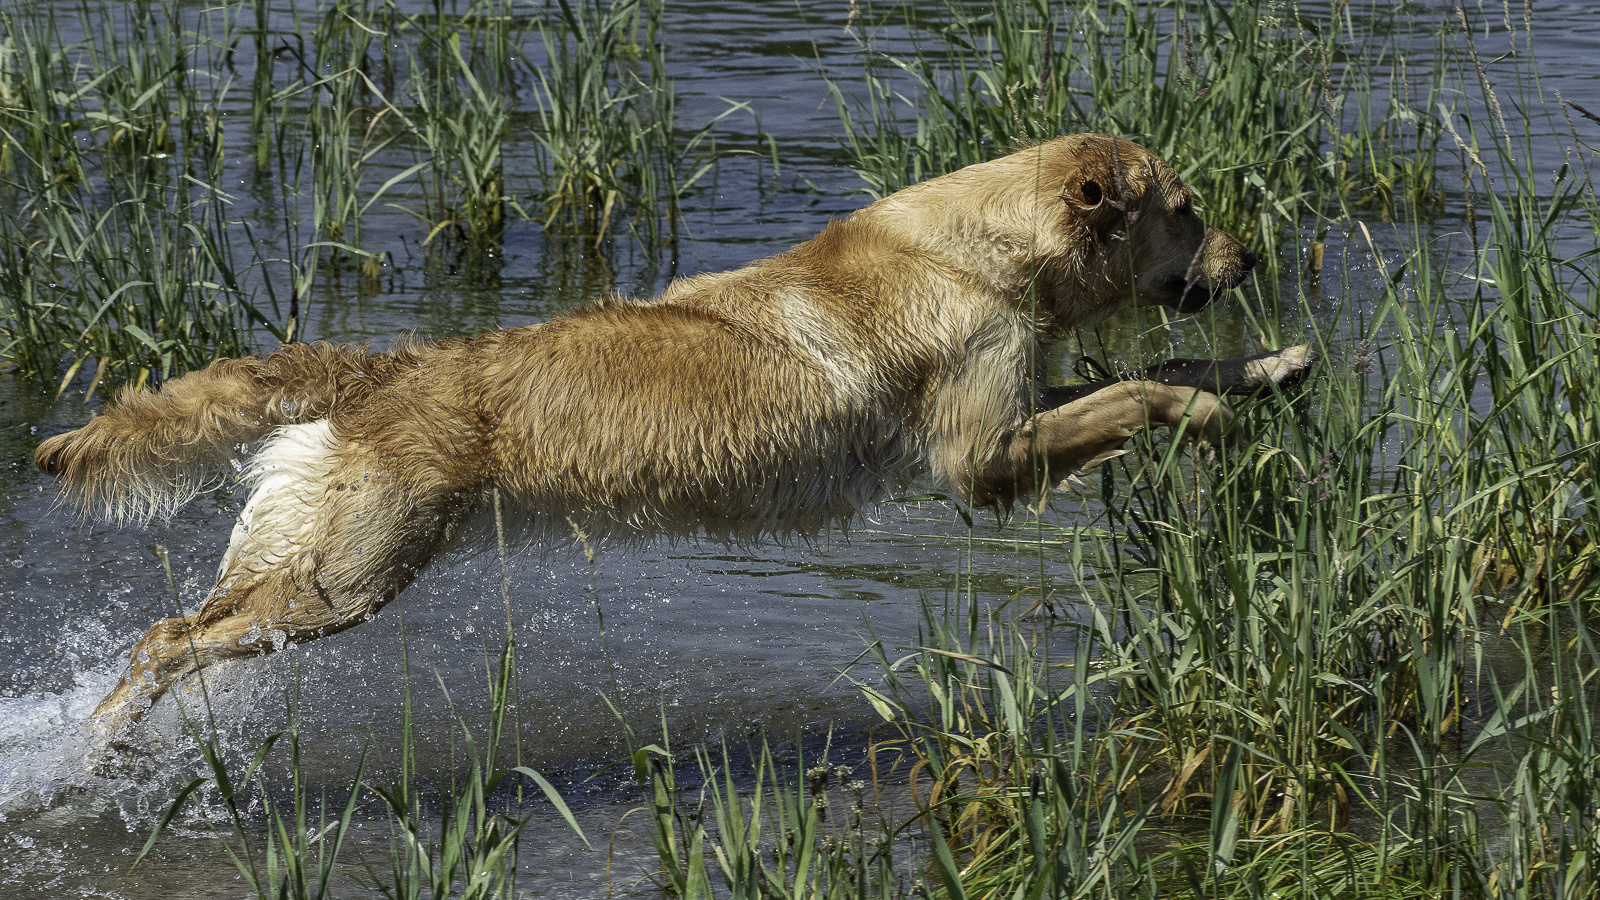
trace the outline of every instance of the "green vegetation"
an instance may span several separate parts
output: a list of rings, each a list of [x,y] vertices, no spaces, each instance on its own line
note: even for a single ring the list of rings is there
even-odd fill
[[[164,812],[133,864],[136,869],[198,790],[208,788],[229,827],[226,853],[251,893],[261,900],[309,900],[348,895],[350,877],[339,870],[347,839],[368,823],[357,811],[364,799],[379,801],[390,833],[387,871],[364,859],[365,878],[354,879],[359,886],[394,900],[458,898],[469,900],[516,896],[517,862],[522,831],[543,806],[562,816],[580,840],[588,841],[557,789],[540,773],[521,764],[499,765],[503,748],[520,749],[514,697],[517,680],[517,648],[507,596],[507,628],[498,658],[486,658],[488,725],[476,733],[464,717],[458,719],[461,733],[452,741],[451,776],[435,798],[416,775],[416,759],[419,735],[411,716],[410,663],[402,613],[400,627],[407,682],[399,745],[400,771],[391,784],[367,780],[365,751],[341,804],[331,809],[325,795],[313,813],[303,773],[297,703],[289,704],[286,728],[264,739],[239,774],[225,752],[204,680],[200,679],[202,720],[184,719],[205,764],[206,774],[191,781]],[[288,800],[278,799],[262,766],[279,742],[287,743]],[[259,803],[265,833],[253,823],[249,798]],[[158,548],[176,602],[178,598],[164,548]],[[505,567],[505,540],[497,517],[501,566]]]
[[[7,214],[0,217],[0,292],[0,355],[36,375],[54,377],[63,354],[72,362],[63,385],[87,362],[98,360],[92,387],[105,374],[136,381],[192,368],[215,356],[243,351],[248,320],[270,325],[241,286],[222,192],[196,186],[218,181],[221,143],[217,83],[191,76],[208,49],[174,39],[175,21],[149,4],[131,4],[124,26],[100,31],[90,22],[81,23],[92,40],[77,53],[64,46],[57,23],[5,18],[4,147],[0,152],[0,172],[6,176]],[[156,36],[152,43],[125,39],[126,33]]]
[[[496,758],[506,734],[509,693],[515,680],[515,647],[509,636],[498,664],[488,665],[490,721],[482,748],[464,719],[461,724],[462,767],[436,797],[415,779],[411,764],[418,736],[408,714],[402,727],[401,752],[406,763],[396,784],[376,784],[365,779],[363,759],[341,804],[330,810],[326,797],[314,811],[303,778],[296,709],[290,707],[287,728],[265,739],[241,774],[231,771],[206,704],[208,734],[193,727],[209,773],[186,786],[162,816],[134,865],[144,858],[197,790],[208,786],[225,811],[231,830],[227,854],[255,897],[305,900],[345,895],[351,888],[336,876],[348,835],[366,823],[356,815],[364,797],[380,800],[392,835],[387,871],[380,871],[367,859],[367,887],[390,898],[488,898],[515,895],[519,839],[528,822],[546,806],[565,818],[580,839],[584,835],[554,786],[541,773],[521,765],[496,769]],[[286,743],[291,795],[286,802],[276,799],[262,766],[279,742]],[[245,796],[252,787],[267,825],[263,837],[246,810]]]
[[[1204,193],[1214,223],[1252,235],[1271,263],[1259,274],[1262,309],[1196,325],[1211,341],[1283,345],[1287,321],[1309,321],[1324,360],[1305,385],[1237,405],[1237,443],[1198,465],[1184,447],[1147,441],[1057,498],[1101,527],[1030,525],[1046,563],[1084,573],[1078,596],[1028,596],[986,607],[969,584],[927,602],[916,648],[873,642],[850,676],[884,723],[862,748],[835,749],[789,766],[761,742],[747,754],[647,743],[633,733],[632,765],[667,896],[700,897],[1593,897],[1600,854],[1599,645],[1591,631],[1600,549],[1600,203],[1584,111],[1542,94],[1521,10],[1499,21],[1523,42],[1490,72],[1464,14],[1443,15],[1419,78],[1393,37],[1404,8],[1337,3],[1322,17],[1266,0],[1231,4],[1025,1],[865,8],[852,24],[863,48],[864,82],[835,71],[843,145],[874,195],[1064,130],[1103,129],[1165,154]],[[147,0],[125,12],[153,40],[129,45],[121,30],[63,45],[50,22],[4,19],[4,201],[15,214],[0,216],[0,351],[21,369],[65,383],[91,361],[103,376],[133,380],[179,371],[244,346],[252,324],[288,338],[304,313],[295,305],[340,258],[378,266],[387,250],[369,246],[360,217],[375,201],[409,204],[438,253],[493,259],[514,214],[592,249],[624,211],[643,247],[674,247],[682,193],[706,172],[707,132],[675,138],[659,5],[557,1],[550,16],[522,21],[508,5],[400,14],[372,1],[323,10],[314,71],[275,72],[261,5],[219,12],[219,34],[254,40],[250,129],[291,238],[287,288],[267,274],[282,262],[236,247],[215,111],[232,87],[209,56],[229,40],[200,40]],[[481,750],[467,737],[467,774],[431,808],[404,778],[398,787],[366,786],[359,775],[349,796],[378,797],[396,825],[390,896],[513,896],[518,830],[529,813],[497,767],[513,651],[491,668],[492,732]],[[312,825],[297,778],[291,802],[264,800],[266,846],[249,845],[247,815],[235,811],[240,869],[260,896],[318,896],[352,806]],[[536,67],[536,189],[521,193],[503,161],[516,109],[506,98],[528,34]],[[1091,352],[1120,359],[1161,338],[1110,332],[1082,337]],[[216,794],[258,781],[273,738],[239,779],[211,753]],[[908,27],[915,52],[880,51],[890,28]],[[1537,150],[1559,143],[1565,164],[1539,171]],[[1320,278],[1325,246],[1338,246],[1336,284]]]
[[[65,20],[57,7],[0,14],[0,204],[0,361],[65,388],[88,365],[91,391],[104,379],[140,384],[251,350],[253,329],[278,340],[302,338],[313,288],[353,270],[360,292],[373,293],[403,246],[371,246],[361,221],[376,203],[396,205],[418,218],[427,267],[493,273],[511,213],[542,224],[575,223],[589,236],[587,253],[598,254],[616,215],[628,215],[640,251],[650,258],[677,254],[679,200],[712,166],[710,124],[684,137],[675,133],[675,102],[659,31],[662,0],[565,0],[529,19],[506,0],[472,0],[412,15],[390,0],[343,0],[316,4],[309,22],[259,0],[239,0],[189,15],[175,2],[135,0],[106,11],[85,4]],[[535,82],[526,171],[506,171],[504,151],[516,107],[517,83]],[[234,79],[247,47],[254,57],[248,85]],[[253,170],[245,172],[229,154],[252,147]]]
[[[834,92],[850,151],[871,192],[879,197],[919,180],[993,157],[1014,146],[1080,130],[1124,136],[1163,155],[1199,190],[1210,222],[1266,248],[1269,265],[1308,220],[1343,211],[1388,211],[1401,202],[1414,212],[1432,210],[1438,199],[1433,160],[1442,129],[1433,114],[1441,86],[1432,83],[1417,98],[1393,52],[1392,21],[1402,10],[1378,3],[1356,15],[1344,2],[1331,22],[1286,4],[1201,2],[1052,4],[1042,0],[972,4],[945,0],[936,12],[919,3],[866,13],[859,39],[867,66],[865,95],[858,103],[841,89]],[[924,38],[910,56],[878,50],[882,25],[904,23]],[[1385,109],[1371,109],[1379,77],[1388,100]]]
[[[1597,648],[1587,628],[1596,577],[1594,366],[1598,293],[1592,264],[1597,196],[1569,111],[1539,96],[1532,69],[1517,69],[1516,103],[1501,102],[1462,17],[1454,20],[1424,107],[1408,110],[1397,64],[1385,114],[1370,113],[1370,80],[1389,48],[1364,46],[1359,64],[1340,47],[1358,36],[1304,27],[1299,41],[1263,31],[1280,10],[1239,3],[1230,12],[1111,4],[1050,25],[1042,8],[996,6],[981,19],[953,14],[939,35],[950,44],[997,50],[964,56],[952,89],[935,53],[886,62],[914,76],[917,149],[885,150],[898,135],[886,88],[869,92],[870,124],[852,130],[851,145],[874,189],[891,190],[904,175],[885,160],[944,167],[971,162],[1009,133],[1036,139],[1063,123],[1139,137],[1200,172],[1246,165],[1248,192],[1206,197],[1211,213],[1273,243],[1343,231],[1348,258],[1371,260],[1370,284],[1348,276],[1343,290],[1373,294],[1371,304],[1339,303],[1330,322],[1314,270],[1262,290],[1294,290],[1318,323],[1326,363],[1304,390],[1245,403],[1238,426],[1249,442],[1195,466],[1180,448],[1149,445],[1099,476],[1120,541],[1076,539],[1068,558],[1101,574],[1087,585],[1093,620],[1073,627],[955,602],[929,614],[924,649],[901,660],[879,653],[890,690],[873,698],[911,759],[931,778],[922,825],[934,846],[934,886],[951,896],[1583,896],[1595,890],[1593,679]],[[1435,146],[1447,132],[1460,153],[1470,256],[1440,242]],[[1030,46],[1054,30],[1090,43],[1074,75],[1052,70]],[[1532,170],[1534,133],[1570,134],[1569,163],[1551,176]],[[1485,779],[1490,757],[1509,751],[1522,765]],[[1262,317],[1244,326],[1275,345],[1277,322]],[[1160,44],[1176,77],[1153,77]],[[1072,659],[1051,662],[1050,644],[1071,646]],[[1150,24],[1163,15],[1175,23],[1158,39]],[[1325,60],[1345,59],[1337,79]],[[1121,48],[1093,46],[1113,34]]]

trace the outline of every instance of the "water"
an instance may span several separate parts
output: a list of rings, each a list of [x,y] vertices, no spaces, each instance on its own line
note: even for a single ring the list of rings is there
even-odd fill
[[[243,888],[215,837],[226,832],[217,798],[207,795],[134,875],[125,871],[162,809],[204,766],[179,709],[203,722],[208,702],[224,747],[240,758],[283,724],[294,696],[312,790],[339,793],[365,750],[372,779],[392,778],[405,694],[411,693],[418,733],[440,737],[419,747],[423,776],[443,782],[459,759],[457,721],[481,721],[488,659],[498,652],[505,616],[493,557],[438,565],[370,624],[275,656],[222,665],[207,674],[204,696],[191,687],[161,704],[140,734],[151,755],[108,777],[87,774],[82,723],[122,667],[128,646],[153,620],[198,603],[209,587],[241,498],[228,490],[205,496],[169,520],[139,531],[79,522],[53,503],[53,486],[28,463],[37,439],[83,423],[96,405],[0,377],[0,717],[0,897],[236,897]],[[921,600],[943,601],[969,571],[983,601],[997,604],[1018,587],[1077,596],[1076,577],[1065,559],[1022,546],[973,542],[957,512],[940,501],[887,505],[843,532],[810,541],[732,548],[690,539],[601,548],[592,566],[576,547],[531,551],[511,563],[511,613],[522,650],[516,705],[525,762],[547,772],[577,805],[583,826],[601,848],[635,798],[613,779],[584,780],[625,748],[606,696],[649,738],[663,717],[677,746],[725,740],[736,746],[762,731],[776,740],[856,739],[875,717],[840,671],[865,648],[865,621],[891,647],[912,646]],[[726,269],[785,249],[864,202],[835,140],[841,129],[823,75],[859,72],[857,41],[843,27],[854,4],[671,3],[666,24],[682,124],[693,128],[740,100],[760,114],[723,118],[718,139],[731,148],[756,148],[758,126],[777,140],[783,167],[775,174],[752,156],[732,156],[684,203],[686,235],[679,274]],[[543,320],[613,286],[646,294],[665,281],[663,269],[623,255],[613,278],[573,264],[529,222],[512,224],[504,264],[490,286],[471,287],[407,263],[409,219],[379,210],[365,222],[367,246],[391,249],[399,263],[382,293],[369,296],[329,278],[315,291],[306,337],[384,343],[397,333],[454,334]],[[538,817],[525,845],[523,885],[545,896],[654,895],[634,874],[652,867],[644,837],[623,825],[613,855],[583,849],[553,814]],[[1579,3],[1535,20],[1544,86],[1600,112],[1592,55],[1597,28]],[[356,836],[356,854],[381,859],[390,835],[375,815]],[[1049,525],[1085,524],[1075,503],[1045,513]],[[976,535],[1032,537],[1026,521],[999,533],[985,516]],[[1343,296],[1337,266],[1322,281],[1327,297]],[[159,544],[172,562],[176,601],[155,549]],[[1364,252],[1332,238],[1329,260]],[[1501,52],[1493,34],[1480,38],[1486,58]],[[233,160],[245,189],[248,153]],[[412,677],[402,666],[402,625]]]

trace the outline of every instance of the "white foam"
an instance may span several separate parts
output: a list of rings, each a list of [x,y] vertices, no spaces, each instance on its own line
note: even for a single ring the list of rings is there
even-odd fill
[[[110,669],[77,673],[73,687],[59,694],[48,693],[12,698],[0,698],[0,823],[51,808],[58,797],[75,787],[86,787],[91,780],[86,762],[92,747],[85,724],[101,697],[114,686],[119,675]]]
[[[100,747],[88,723],[101,698],[114,687],[124,666],[120,655],[102,667],[76,673],[69,690],[0,699],[0,824],[27,820],[56,827],[75,819],[96,819],[113,806],[128,825],[145,825],[164,810],[183,784],[206,770],[191,732],[195,728],[210,734],[206,706],[209,702],[223,734],[214,735],[230,758],[251,741],[240,722],[249,722],[252,707],[281,688],[280,679],[264,676],[262,660],[239,660],[206,673],[204,696],[198,678],[184,678],[127,736],[132,752]]]

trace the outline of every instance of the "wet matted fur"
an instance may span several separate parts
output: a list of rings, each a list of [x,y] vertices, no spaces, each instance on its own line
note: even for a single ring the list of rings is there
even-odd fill
[[[830,225],[808,243],[737,270],[678,280],[653,301],[607,301],[543,324],[377,352],[324,344],[294,344],[266,357],[223,360],[152,390],[126,391],[86,426],[43,442],[35,462],[89,511],[121,520],[165,514],[226,474],[247,444],[259,445],[244,461],[250,496],[233,532],[214,591],[195,615],[158,621],[135,646],[126,676],[95,711],[104,734],[115,734],[164,692],[171,679],[222,659],[262,652],[351,628],[399,594],[476,511],[495,501],[517,519],[564,532],[569,518],[590,530],[667,530],[741,536],[816,530],[931,474],[971,505],[1001,508],[1108,454],[1145,427],[1185,425],[1192,437],[1215,440],[1229,414],[1212,390],[1247,389],[1296,374],[1310,360],[1301,348],[1219,363],[1188,361],[1151,370],[1144,378],[1068,388],[1046,388],[1040,372],[1049,344],[1067,329],[1091,324],[1130,304],[1160,304],[1190,312],[1240,282],[1256,260],[1237,240],[1201,224],[1188,189],[1164,161],[1132,143],[1102,135],[1068,136],[907,188]]]

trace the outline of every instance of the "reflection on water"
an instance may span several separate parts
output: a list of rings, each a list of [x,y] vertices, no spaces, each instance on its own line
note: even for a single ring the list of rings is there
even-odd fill
[[[0,728],[0,895],[69,896],[238,896],[232,868],[209,833],[223,821],[188,820],[134,877],[124,873],[155,817],[202,766],[179,709],[203,721],[208,700],[225,746],[242,755],[285,722],[285,696],[297,696],[306,770],[318,785],[338,791],[364,750],[379,782],[397,771],[396,740],[408,687],[419,732],[440,737],[420,747],[422,772],[446,778],[456,757],[457,718],[481,716],[488,658],[498,651],[504,621],[496,560],[483,558],[437,568],[367,626],[274,656],[221,666],[208,673],[205,692],[179,691],[153,714],[140,737],[152,753],[110,779],[85,775],[82,721],[119,672],[126,649],[152,620],[173,613],[174,599],[153,547],[170,552],[180,603],[193,607],[208,589],[240,498],[225,492],[203,499],[144,532],[74,522],[27,460],[37,440],[85,421],[91,405],[0,376]],[[511,564],[512,614],[522,652],[516,703],[524,761],[558,775],[592,835],[609,835],[629,798],[580,779],[624,750],[607,697],[646,735],[662,717],[678,743],[744,739],[762,729],[775,738],[870,726],[873,715],[840,672],[864,647],[864,620],[889,645],[912,646],[921,598],[942,599],[968,571],[980,599],[998,605],[1020,588],[1075,597],[1075,579],[1064,553],[1027,544],[1035,535],[1023,520],[1002,535],[984,515],[973,538],[953,509],[933,502],[878,511],[847,535],[734,549],[682,540],[601,548],[592,567],[574,547],[525,554]],[[782,151],[776,174],[755,156],[732,156],[684,202],[682,274],[727,268],[785,249],[863,201],[834,139],[840,127],[823,77],[858,70],[856,39],[842,27],[854,3],[801,4],[673,3],[666,24],[682,122],[692,127],[724,111],[726,98],[749,102]],[[584,251],[582,236],[542,234],[535,223],[515,222],[507,233],[503,267],[474,283],[420,264],[410,217],[376,208],[363,227],[367,246],[391,251],[394,261],[375,291],[330,271],[313,292],[307,337],[385,343],[395,334],[451,335],[544,320],[611,289],[642,293],[658,288],[666,272],[622,247],[606,258]],[[1090,345],[1114,356],[1139,357],[1158,339],[1182,355],[1229,355],[1251,347],[1259,323],[1223,307],[1165,333],[1148,321],[1104,329]],[[528,883],[547,896],[589,897],[609,864],[605,854],[583,851],[551,815],[531,832]],[[1592,17],[1573,3],[1564,15],[1546,10],[1536,22],[1546,87],[1594,88]],[[1308,306],[1314,316],[1365,274],[1331,262]],[[733,150],[757,148],[757,119],[736,114],[721,121],[718,140]],[[648,869],[641,840],[618,841],[613,872]],[[388,844],[387,829],[374,823],[357,840],[378,852]],[[1085,524],[1071,504],[1045,515],[1056,526]],[[609,891],[654,895],[650,885],[619,876]],[[233,158],[245,189],[248,152]],[[1330,236],[1329,261],[1340,260],[1339,236]]]

